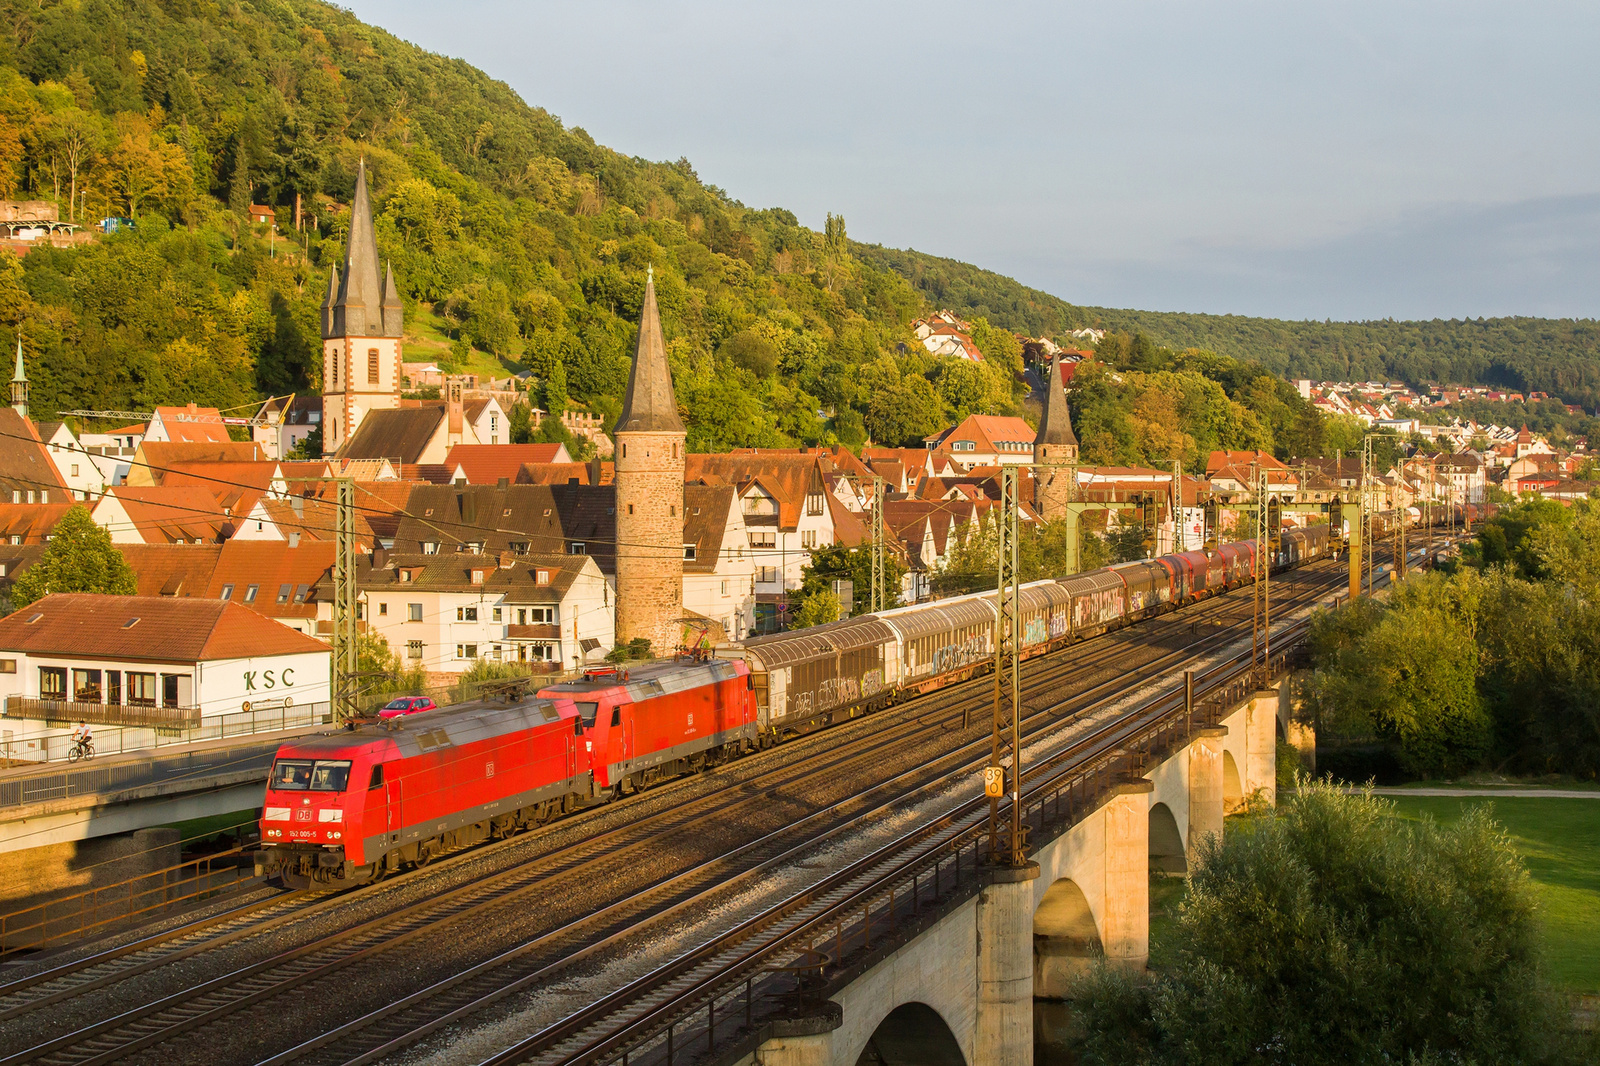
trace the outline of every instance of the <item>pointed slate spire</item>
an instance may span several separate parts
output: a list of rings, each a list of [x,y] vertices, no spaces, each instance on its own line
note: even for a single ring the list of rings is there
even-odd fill
[[[378,253],[363,158],[359,166],[352,206],[348,241],[341,285],[335,306],[334,323],[337,336],[369,337],[383,335],[383,293],[378,266]]]
[[[1042,445],[1068,445],[1077,448],[1078,442],[1072,429],[1069,411],[1061,381],[1059,353],[1052,358],[1047,381],[1047,393],[1045,405],[1034,444],[1036,449]]]
[[[685,430],[679,416],[660,321],[654,286],[652,266],[648,274],[635,353],[623,407],[615,426],[615,432],[658,432],[683,434]]]
[[[387,337],[403,337],[403,305],[395,282],[391,262],[386,267],[386,274],[382,309],[383,335]]]
[[[322,336],[325,340],[342,335],[342,317],[336,313],[335,306],[339,300],[340,274],[338,267],[334,266],[330,270],[328,289],[321,307],[322,325]]]
[[[22,343],[19,332],[17,343],[16,361],[13,379],[10,384],[11,406],[24,418],[28,418],[30,388],[24,364]]]

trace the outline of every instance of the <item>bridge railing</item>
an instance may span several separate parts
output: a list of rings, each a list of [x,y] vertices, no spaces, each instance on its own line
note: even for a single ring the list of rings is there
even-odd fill
[[[202,900],[254,878],[253,847],[249,850],[239,847],[193,859],[112,884],[71,894],[0,915],[0,957],[21,951],[35,951],[152,917],[177,904]]]
[[[325,701],[284,707],[280,706],[197,718],[192,726],[137,726],[124,722],[122,728],[111,727],[95,731],[93,739],[97,757],[135,752],[154,752],[161,748],[262,733],[301,729],[309,730],[332,723],[331,704]],[[72,743],[63,726],[20,733],[9,729],[0,729],[0,756],[13,766],[31,763],[42,764],[65,761]],[[14,721],[40,717],[12,713],[11,704],[17,697],[7,700],[5,717],[0,718],[0,728]],[[104,724],[86,716],[91,725]],[[59,721],[75,720],[70,715]]]

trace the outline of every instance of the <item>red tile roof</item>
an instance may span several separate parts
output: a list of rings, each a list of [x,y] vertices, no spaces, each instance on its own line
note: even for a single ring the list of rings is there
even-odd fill
[[[562,443],[539,443],[535,444],[457,445],[451,448],[443,464],[453,472],[459,467],[465,475],[469,484],[496,484],[501,477],[515,482],[524,463],[546,464],[555,463],[565,450]]]
[[[109,659],[191,662],[328,651],[327,645],[239,605],[211,599],[83,594],[52,594],[0,620],[0,649],[31,654],[76,657],[86,654]]]

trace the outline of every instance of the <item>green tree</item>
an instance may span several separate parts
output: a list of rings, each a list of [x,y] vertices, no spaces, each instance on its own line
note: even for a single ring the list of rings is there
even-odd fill
[[[88,510],[81,505],[73,505],[55,526],[40,558],[16,579],[11,595],[14,608],[20,608],[48,594],[84,592],[132,596],[138,590],[135,575],[123,555],[113,546],[107,530],[95,523]]]
[[[1076,1048],[1083,1063],[1143,1062],[1225,1066],[1282,1063],[1310,1066],[1412,1062],[1542,1063],[1562,1060],[1564,1048],[1556,1002],[1540,981],[1534,899],[1524,870],[1504,832],[1481,807],[1451,827],[1402,821],[1386,801],[1308,782],[1276,812],[1207,840],[1193,856],[1188,895],[1177,922],[1173,968],[1148,982],[1092,974],[1073,994],[1084,1022]]]
[[[831,594],[831,581],[838,579],[850,579],[853,583],[852,615],[867,614],[871,608],[872,551],[869,545],[852,548],[841,545],[814,548],[809,562],[802,568],[802,585],[788,594],[791,615],[798,614],[812,597]],[[892,603],[898,600],[907,568],[899,552],[892,549],[886,552],[885,587]]]
[[[1388,604],[1378,609],[1363,601],[1319,616],[1313,635],[1316,668],[1310,683],[1311,704],[1319,723],[1344,736],[1376,736],[1395,742],[1404,769],[1419,776],[1452,776],[1478,765],[1490,750],[1494,725],[1478,689],[1480,656],[1475,634],[1482,591],[1478,581],[1433,574],[1401,582]]]
[[[829,590],[823,590],[809,595],[800,601],[800,605],[791,618],[790,627],[794,629],[801,629],[836,621],[841,617],[841,606],[837,597]]]

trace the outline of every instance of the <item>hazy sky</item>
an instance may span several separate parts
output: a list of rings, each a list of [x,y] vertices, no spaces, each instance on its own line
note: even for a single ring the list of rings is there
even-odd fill
[[[433,51],[464,58],[612,149],[654,159],[689,158],[702,178],[752,207],[785,206],[819,229],[827,211],[844,214],[852,238],[946,255],[1001,272],[1080,304],[1312,318],[1449,317],[1512,314],[1600,317],[1600,4],[1281,0],[1277,2],[837,2],[549,0],[343,0],[362,18]]]

